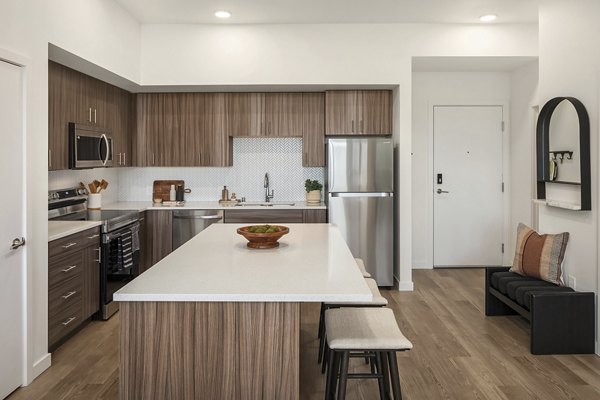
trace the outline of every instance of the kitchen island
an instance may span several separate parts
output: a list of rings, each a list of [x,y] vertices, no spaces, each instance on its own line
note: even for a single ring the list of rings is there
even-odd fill
[[[246,247],[246,240],[235,232],[239,225],[213,224],[115,294],[114,299],[120,302],[120,391],[122,399],[198,399],[297,399],[299,395],[299,360],[300,302],[317,302],[370,301],[372,296],[339,230],[327,224],[287,224],[291,232],[280,240],[280,247],[267,250],[253,250]]]

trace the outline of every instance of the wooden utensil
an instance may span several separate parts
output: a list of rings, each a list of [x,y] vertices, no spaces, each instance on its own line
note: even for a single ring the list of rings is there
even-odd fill
[[[107,188],[108,184],[108,182],[103,179],[102,180],[99,184],[98,192],[99,194],[101,190],[105,190]]]
[[[90,193],[96,193],[96,187],[95,187],[93,182],[92,182],[88,184],[89,190],[90,188]]]

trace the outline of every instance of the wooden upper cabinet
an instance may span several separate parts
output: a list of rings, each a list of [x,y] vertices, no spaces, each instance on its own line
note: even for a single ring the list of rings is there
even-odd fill
[[[49,170],[59,170],[68,168],[68,123],[72,122],[98,126],[106,129],[113,135],[113,166],[131,166],[131,159],[131,94],[121,89],[56,63],[49,61],[48,66],[48,104],[49,108],[48,123],[48,139],[49,145],[48,164]]]
[[[237,137],[302,137],[302,93],[226,93],[226,128],[228,136]]]
[[[132,95],[128,92],[108,84],[106,92],[106,106],[104,114],[106,115],[106,126],[112,135],[113,143],[113,167],[133,166],[132,151],[132,130],[133,126],[132,119],[133,111],[131,101]]]
[[[360,91],[327,91],[325,111],[326,115],[326,135],[391,135],[392,131],[392,92],[388,90],[362,90]]]
[[[136,95],[136,122],[134,144],[137,166],[230,166],[232,162],[232,141],[225,131],[225,94],[219,93],[145,93]]]
[[[234,137],[244,137],[263,136],[265,131],[265,93],[226,93],[226,129],[227,135]]]
[[[303,133],[303,98],[302,93],[265,93],[265,127],[263,135],[273,137],[301,137]]]
[[[325,166],[325,93],[303,93],[303,100],[302,115],[303,119],[302,150],[302,165],[305,167],[321,167]]]

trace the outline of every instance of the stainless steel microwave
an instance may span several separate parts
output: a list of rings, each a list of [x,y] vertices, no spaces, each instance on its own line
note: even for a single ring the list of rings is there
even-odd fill
[[[108,167],[112,166],[113,158],[113,140],[108,130],[95,126],[73,123],[69,123],[69,167],[72,169],[77,169],[103,167]]]

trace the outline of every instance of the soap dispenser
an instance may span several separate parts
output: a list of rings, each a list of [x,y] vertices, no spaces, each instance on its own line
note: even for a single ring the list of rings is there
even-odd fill
[[[175,201],[176,199],[176,194],[175,185],[171,185],[169,197],[170,201]]]

